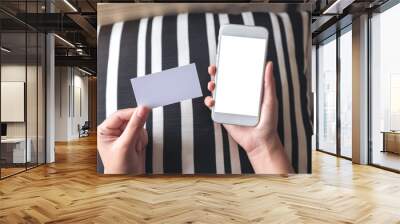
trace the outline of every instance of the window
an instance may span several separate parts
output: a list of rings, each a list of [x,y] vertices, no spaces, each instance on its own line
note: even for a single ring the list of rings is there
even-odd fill
[[[323,41],[319,45],[317,52],[318,87],[317,98],[317,112],[318,116],[317,127],[318,127],[317,148],[322,151],[338,155],[350,159],[352,156],[352,26],[350,24],[338,32],[338,36],[334,35]]]
[[[371,69],[370,86],[371,90],[370,105],[370,140],[372,141],[371,158],[373,164],[397,170],[400,170],[400,102],[399,98],[400,94],[400,65],[398,55],[400,51],[400,34],[397,28],[400,20],[400,3],[381,13],[374,14],[371,20]]]
[[[352,158],[352,37],[351,26],[349,26],[343,30],[340,39],[340,79],[340,154],[345,157]]]
[[[325,42],[319,45],[318,52],[318,94],[318,136],[317,134],[318,142],[317,149],[332,153],[336,153],[336,83],[336,79],[337,75],[336,68],[336,36],[333,36]]]

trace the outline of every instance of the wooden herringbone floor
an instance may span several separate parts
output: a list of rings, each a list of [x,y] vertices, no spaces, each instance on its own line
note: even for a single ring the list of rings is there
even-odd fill
[[[57,163],[40,167],[4,180],[0,182],[0,223],[39,223],[43,222],[84,223],[177,223],[246,223],[250,222],[273,223],[400,223],[400,175],[368,166],[352,165],[350,161],[336,158],[316,151],[313,155],[313,175],[294,175],[289,177],[273,176],[209,177],[137,177],[115,176],[97,176],[95,169],[96,144],[94,136],[80,141],[57,145]]]

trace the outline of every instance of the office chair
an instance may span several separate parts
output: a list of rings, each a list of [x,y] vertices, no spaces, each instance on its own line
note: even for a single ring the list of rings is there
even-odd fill
[[[89,135],[89,131],[90,127],[89,121],[85,121],[85,122],[79,129],[79,125],[78,124],[79,132],[79,138],[82,137],[87,137]]]

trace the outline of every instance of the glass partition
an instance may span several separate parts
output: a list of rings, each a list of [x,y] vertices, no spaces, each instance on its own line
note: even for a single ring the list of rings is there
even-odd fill
[[[0,150],[0,178],[4,178],[37,166],[41,164],[45,163],[45,70],[44,68],[46,55],[45,50],[45,35],[39,31],[7,14],[0,12],[0,47],[1,45],[0,70],[1,93],[0,102],[1,139]],[[38,13],[43,11],[44,1],[33,1],[5,2],[1,1],[0,7],[4,6],[8,8],[13,8],[18,13]]]
[[[4,177],[26,170],[26,162],[30,162],[31,156],[31,151],[25,149],[29,148],[29,142],[27,145],[26,136],[27,131],[26,120],[26,91],[27,87],[26,83],[27,71],[26,33],[25,32],[7,33],[1,33],[1,45],[2,49],[1,56],[1,107],[0,105],[1,115],[2,132],[1,143],[1,175]]]

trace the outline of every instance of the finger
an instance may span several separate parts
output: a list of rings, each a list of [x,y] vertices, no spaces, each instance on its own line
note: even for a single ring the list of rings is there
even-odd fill
[[[264,83],[264,102],[268,102],[275,99],[276,97],[276,93],[275,80],[273,74],[273,66],[272,62],[268,62],[266,66],[265,72]]]
[[[104,129],[98,128],[97,133],[98,136],[102,136],[115,137],[119,137],[122,133],[123,132],[119,129]]]
[[[145,123],[147,119],[150,109],[146,107],[140,106],[139,106],[132,115],[127,125],[120,138],[120,141],[122,141],[122,143],[129,144],[134,140],[135,140],[142,130]]]
[[[148,143],[148,137],[146,129],[142,129],[142,137],[144,146],[142,147],[145,147]]]
[[[107,134],[108,132],[109,134],[111,130],[115,129],[119,130],[127,123],[134,112],[136,110],[133,108],[129,108],[127,109],[122,109],[115,112],[106,119],[103,123],[98,126],[98,130],[100,134],[108,135]]]
[[[208,67],[208,72],[211,77],[214,77],[216,73],[216,66],[213,64]]]
[[[262,123],[269,117],[264,115],[271,115],[272,117],[276,117],[274,113],[277,113],[277,104],[276,91],[275,82],[273,74],[273,67],[272,62],[268,62],[265,71],[264,85],[264,89],[261,116],[261,122],[259,123]]]
[[[214,99],[210,96],[207,96],[204,100],[204,102],[207,107],[211,109],[214,105],[215,103]]]
[[[145,129],[141,129],[143,130],[139,132],[139,136],[140,136],[138,141],[137,141],[135,149],[137,153],[141,153],[145,151],[146,150],[146,146],[148,142],[148,138],[147,133]]]
[[[129,122],[127,122],[123,124],[119,129],[121,132],[121,133],[125,130],[128,123]]]
[[[215,88],[215,82],[214,81],[210,81],[210,83],[209,81],[207,87],[210,92],[213,92]]]

